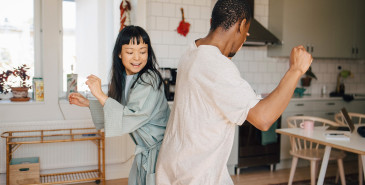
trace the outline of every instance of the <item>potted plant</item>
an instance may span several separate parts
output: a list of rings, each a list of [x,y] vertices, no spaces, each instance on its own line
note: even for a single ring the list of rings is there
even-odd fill
[[[13,94],[13,97],[9,99],[12,101],[29,101],[30,98],[28,96],[28,91],[31,87],[29,80],[30,80],[30,76],[26,73],[30,68],[26,65],[24,64],[20,66],[11,70],[7,70],[3,71],[0,74],[0,93],[3,94],[7,94],[11,90]]]
[[[312,72],[311,65],[307,71],[306,70],[305,77],[301,78],[301,82],[303,87],[307,87],[310,86],[310,85],[312,78],[316,79],[317,81],[317,79],[316,75]]]

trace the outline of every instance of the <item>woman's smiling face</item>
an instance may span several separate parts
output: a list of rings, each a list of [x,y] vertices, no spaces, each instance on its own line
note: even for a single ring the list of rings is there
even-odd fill
[[[122,49],[119,58],[121,58],[123,64],[127,75],[133,75],[139,72],[144,68],[147,63],[148,55],[148,45],[144,43],[142,39],[140,41],[137,45],[137,41],[132,39],[128,45],[126,44],[122,46]]]

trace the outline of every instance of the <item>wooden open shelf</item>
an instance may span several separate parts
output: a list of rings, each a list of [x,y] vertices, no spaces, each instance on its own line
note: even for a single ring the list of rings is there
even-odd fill
[[[105,141],[104,132],[96,131],[95,128],[78,128],[76,129],[65,129],[43,130],[17,131],[8,131],[1,134],[1,137],[6,139],[6,162],[7,174],[6,172],[7,180],[7,185],[9,185],[9,167],[12,155],[21,145],[26,144],[53,143],[64,142],[87,141],[91,141],[97,146],[98,150],[98,169],[92,170],[72,172],[49,174],[40,174],[40,184],[60,184],[81,182],[90,181],[95,181],[98,185],[101,181],[105,185]]]

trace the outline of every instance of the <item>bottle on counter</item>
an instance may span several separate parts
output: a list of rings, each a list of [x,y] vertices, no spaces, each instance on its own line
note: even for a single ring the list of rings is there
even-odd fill
[[[323,85],[321,90],[321,94],[322,98],[324,96],[326,96],[326,85]]]

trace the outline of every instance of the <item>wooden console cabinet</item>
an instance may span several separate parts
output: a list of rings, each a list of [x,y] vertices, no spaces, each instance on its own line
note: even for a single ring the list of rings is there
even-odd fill
[[[10,176],[11,178],[10,164],[13,154],[21,145],[28,144],[53,143],[66,142],[73,142],[90,141],[94,143],[97,147],[98,157],[98,168],[94,170],[80,171],[62,173],[48,174],[40,174],[40,184],[60,184],[80,182],[89,181],[95,181],[98,185],[101,181],[105,185],[105,140],[104,133],[100,131],[95,131],[95,128],[82,128],[78,129],[66,129],[44,130],[16,131],[8,131],[1,134],[1,137],[6,139],[6,184],[10,185]]]

